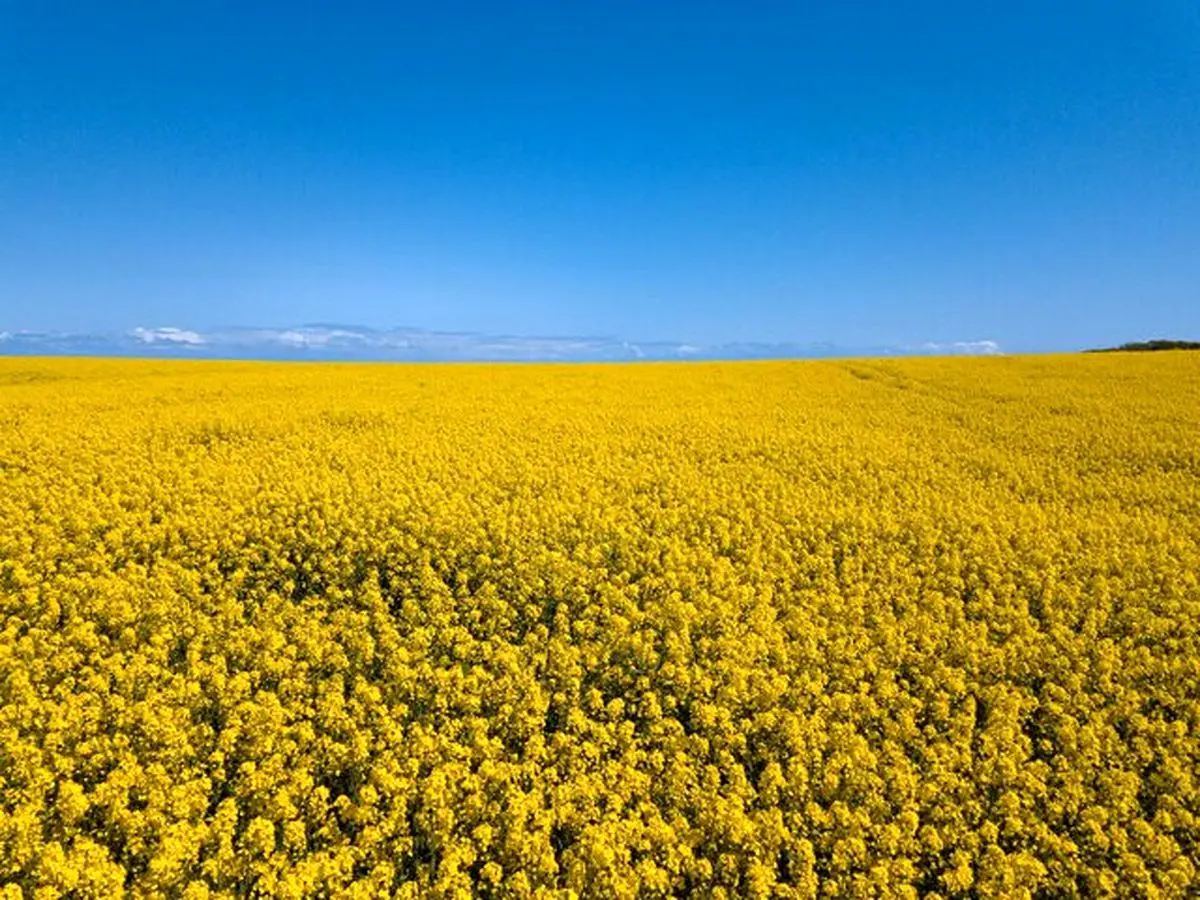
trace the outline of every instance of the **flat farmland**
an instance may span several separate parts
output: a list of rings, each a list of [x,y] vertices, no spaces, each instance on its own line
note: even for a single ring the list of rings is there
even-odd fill
[[[922,897],[1196,896],[1200,874],[1200,353],[619,365],[384,365],[0,359],[0,897]]]

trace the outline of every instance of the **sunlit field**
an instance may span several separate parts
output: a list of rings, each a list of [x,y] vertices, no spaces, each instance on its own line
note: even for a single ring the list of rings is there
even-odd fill
[[[655,365],[341,365],[0,359],[0,881],[2,897],[919,897],[1196,896],[1200,876],[1200,354],[1182,352],[1021,358]]]

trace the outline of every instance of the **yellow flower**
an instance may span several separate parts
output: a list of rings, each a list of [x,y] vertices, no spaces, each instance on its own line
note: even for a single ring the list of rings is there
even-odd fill
[[[1196,732],[1200,624],[1200,366],[1185,354],[624,366],[327,366],[0,359],[0,897],[455,897],[888,896],[1003,897],[1122,893],[1185,898],[1200,890],[1194,851],[1200,808]]]

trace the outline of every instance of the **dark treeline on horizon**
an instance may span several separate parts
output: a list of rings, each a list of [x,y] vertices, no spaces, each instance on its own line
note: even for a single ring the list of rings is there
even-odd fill
[[[1200,350],[1200,342],[1194,341],[1159,339],[1139,342],[1129,342],[1116,347],[1098,348],[1086,352],[1115,352],[1138,351],[1181,350]]]

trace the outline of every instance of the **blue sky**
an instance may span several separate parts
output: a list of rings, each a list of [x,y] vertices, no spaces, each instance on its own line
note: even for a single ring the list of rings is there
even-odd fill
[[[0,329],[91,330],[338,322],[538,335],[578,334],[689,341],[825,341],[856,346],[992,339],[1008,350],[1069,349],[1160,335],[1200,338],[1200,15],[1191,0],[946,3],[478,2],[320,4],[0,2]]]

